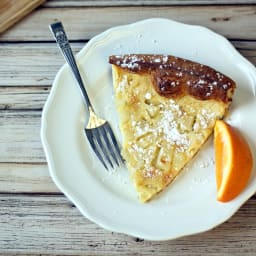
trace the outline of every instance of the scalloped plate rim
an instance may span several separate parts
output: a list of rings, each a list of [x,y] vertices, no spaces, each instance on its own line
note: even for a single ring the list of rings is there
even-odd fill
[[[222,219],[216,223],[217,222],[213,223],[207,227],[198,228],[198,231],[191,231],[187,233],[183,234],[166,236],[166,235],[161,236],[159,235],[147,234],[139,231],[131,230],[123,230],[123,229],[113,225],[113,223],[109,224],[107,223],[98,216],[94,216],[83,204],[80,199],[63,185],[62,181],[58,178],[57,174],[54,169],[54,161],[48,141],[47,134],[47,115],[50,110],[49,108],[54,100],[55,94],[57,87],[58,83],[57,82],[62,74],[63,70],[67,68],[67,64],[64,64],[58,72],[54,80],[52,88],[48,98],[43,109],[42,116],[41,134],[41,138],[46,157],[48,163],[50,174],[53,180],[57,186],[76,206],[80,210],[82,214],[90,220],[96,223],[100,226],[108,230],[120,233],[124,233],[135,237],[139,237],[148,240],[153,240],[157,241],[174,239],[185,236],[189,235],[196,234],[210,230],[228,220],[256,191],[256,187],[247,192],[246,198],[241,204],[237,205],[236,209],[234,212],[227,214],[226,218]],[[126,25],[122,25],[111,28],[92,38],[81,50],[77,55],[78,59],[86,53],[94,43],[105,38],[107,36],[112,35],[110,34],[119,30],[130,29],[142,24],[147,24],[151,22],[168,22],[179,25],[189,27],[196,29],[203,30],[219,38],[229,49],[234,54],[251,70],[252,78],[256,82],[256,69],[251,63],[238,53],[234,47],[230,43],[226,38],[214,32],[209,29],[202,26],[195,25],[191,25],[182,23],[163,18],[153,18],[140,21]]]

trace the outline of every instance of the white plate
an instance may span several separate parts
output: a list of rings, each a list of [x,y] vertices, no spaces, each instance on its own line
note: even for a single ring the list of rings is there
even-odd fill
[[[68,67],[64,65],[58,73],[54,81],[52,89],[43,111],[41,135],[51,175],[57,185],[88,219],[109,230],[151,240],[160,240],[171,239],[208,230],[225,221],[232,216],[244,202],[256,192],[256,182],[255,167],[248,186],[236,199],[228,203],[221,203],[216,200],[213,145],[211,140],[207,143],[191,164],[182,173],[171,186],[149,203],[142,204],[137,200],[136,195],[125,168],[112,173],[106,172],[90,148],[83,130],[86,115],[80,93]],[[108,56],[112,54],[143,53],[170,54],[196,61],[210,66],[220,71],[234,79],[238,84],[228,121],[239,128],[250,143],[255,158],[256,138],[255,134],[256,120],[254,114],[256,107],[255,93],[256,87],[256,72],[254,66],[241,56],[225,38],[203,27],[187,25],[164,19],[150,19],[133,24],[113,28],[93,38],[80,52],[77,56],[78,63],[92,102],[99,115],[108,120],[114,129],[119,141],[121,140],[112,94],[112,84],[111,67],[108,63]]]

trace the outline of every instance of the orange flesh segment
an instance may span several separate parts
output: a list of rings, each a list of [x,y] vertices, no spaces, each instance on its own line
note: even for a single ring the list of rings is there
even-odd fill
[[[216,121],[214,132],[214,142],[215,152],[216,172],[217,194],[217,200],[223,202],[227,202],[233,199],[241,193],[246,186],[249,180],[251,173],[253,165],[253,160],[251,151],[248,144],[244,138],[238,130],[223,121]]]

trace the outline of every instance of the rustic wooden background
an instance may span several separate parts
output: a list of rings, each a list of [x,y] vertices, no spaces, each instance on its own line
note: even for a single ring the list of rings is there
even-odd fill
[[[186,0],[182,1],[174,0],[141,0],[137,1],[127,0],[82,0],[78,1],[50,0],[16,25],[0,36],[0,224],[0,255],[75,255],[79,254],[88,255],[198,255],[218,256],[223,255],[256,255],[256,196],[252,197],[229,221],[210,231],[201,234],[178,239],[171,241],[155,242],[147,241],[121,234],[113,233],[105,230],[92,223],[82,216],[74,206],[56,187],[49,176],[47,165],[40,139],[40,132],[41,112],[50,90],[52,82],[57,71],[65,63],[58,50],[47,26],[58,19],[63,21],[72,44],[73,49],[77,52],[87,43],[90,38],[106,29],[116,25],[125,24],[151,17],[164,17],[187,23],[206,26],[227,37],[240,52],[253,63],[256,64],[256,0]]]

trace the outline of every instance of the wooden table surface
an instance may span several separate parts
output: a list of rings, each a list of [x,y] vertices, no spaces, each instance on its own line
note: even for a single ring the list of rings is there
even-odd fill
[[[186,0],[182,1],[174,0],[141,0],[137,1],[127,0],[82,0],[78,1],[60,0],[52,0],[47,2],[12,28],[0,35],[0,223],[0,255],[40,255],[44,254],[63,255],[177,255],[256,255],[256,196],[251,197],[230,220],[210,231],[200,234],[169,241],[157,242],[147,241],[121,234],[113,233],[105,230],[83,217],[70,201],[60,192],[50,178],[45,157],[40,140],[41,112],[50,90],[55,74],[64,63],[64,59],[57,48],[47,25],[57,20],[62,20],[65,26],[74,50],[78,52],[93,36],[113,26],[129,23],[151,17],[164,17],[187,23],[205,26],[227,37],[236,48],[255,65],[256,61],[256,0],[250,0]]]

